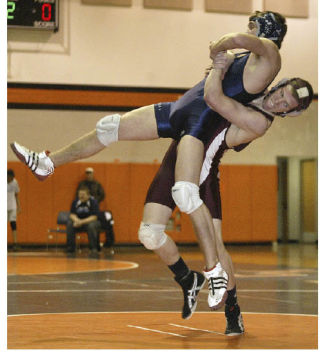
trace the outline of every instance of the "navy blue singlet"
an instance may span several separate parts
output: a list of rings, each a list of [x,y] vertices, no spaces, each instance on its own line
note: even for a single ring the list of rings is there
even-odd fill
[[[159,137],[169,137],[178,140],[185,135],[191,135],[206,143],[210,137],[210,131],[215,125],[218,114],[208,107],[204,99],[204,88],[206,77],[204,79],[184,94],[181,98],[174,102],[154,104]],[[234,61],[227,72],[222,83],[224,94],[242,103],[246,104],[262,94],[263,92],[256,94],[250,94],[244,90],[243,77],[244,68],[249,56],[249,52],[237,54]]]

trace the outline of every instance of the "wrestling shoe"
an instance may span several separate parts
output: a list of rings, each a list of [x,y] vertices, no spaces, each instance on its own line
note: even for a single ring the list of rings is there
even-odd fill
[[[240,308],[237,303],[236,305],[235,305],[231,307],[226,305],[225,308],[225,314],[227,321],[227,326],[225,332],[226,335],[230,336],[234,336],[238,335],[243,334],[245,330],[244,328],[243,319],[240,310]]]
[[[54,165],[52,161],[49,157],[50,151],[45,151],[38,153],[34,152],[20,145],[16,142],[10,144],[11,148],[21,162],[25,163],[27,165],[38,180],[43,181],[54,172]]]
[[[224,304],[228,296],[227,289],[228,275],[220,265],[222,264],[218,263],[212,270],[208,271],[204,271],[204,275],[208,281],[209,294],[208,297],[208,304],[211,310],[217,310],[221,308]]]
[[[196,308],[197,304],[197,297],[200,291],[203,287],[205,283],[205,277],[200,273],[195,271],[191,271],[181,279],[174,278],[175,280],[181,287],[183,292],[184,298],[184,303],[182,311],[182,319],[189,319],[192,315]]]

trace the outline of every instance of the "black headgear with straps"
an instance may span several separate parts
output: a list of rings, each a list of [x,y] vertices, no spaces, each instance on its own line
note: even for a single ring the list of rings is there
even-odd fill
[[[273,113],[282,117],[287,116],[289,114],[293,115],[298,114],[308,108],[313,98],[313,89],[310,83],[300,78],[297,77],[289,79],[287,78],[281,80],[276,86],[274,86],[266,96],[266,97],[270,95],[277,90],[287,85],[291,85],[294,89],[295,97],[298,101],[298,106],[286,112],[280,113]]]
[[[255,22],[258,32],[256,36],[269,39],[275,42],[278,46],[280,48],[283,39],[287,31],[287,26],[285,22],[285,18],[281,15],[277,13],[268,11],[264,12],[256,11],[254,15],[250,16],[249,20]],[[278,19],[281,18],[281,21]]]

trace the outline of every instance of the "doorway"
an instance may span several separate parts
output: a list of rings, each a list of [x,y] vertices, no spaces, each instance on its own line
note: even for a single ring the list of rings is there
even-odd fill
[[[317,175],[317,164],[316,159],[306,159],[301,161],[300,167],[301,173],[301,218],[301,240],[304,242],[313,242],[317,241]]]
[[[277,157],[278,177],[278,241],[283,243],[292,242],[307,242],[312,243],[316,241],[318,233],[317,228],[318,217],[317,208],[317,158],[304,159],[297,157]]]

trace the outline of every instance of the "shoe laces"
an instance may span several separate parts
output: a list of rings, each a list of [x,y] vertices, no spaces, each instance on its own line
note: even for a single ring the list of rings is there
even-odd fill
[[[226,289],[227,287],[227,279],[226,279],[223,277],[210,277],[208,283],[209,290],[210,290],[213,296],[215,294],[215,290],[222,289]]]

